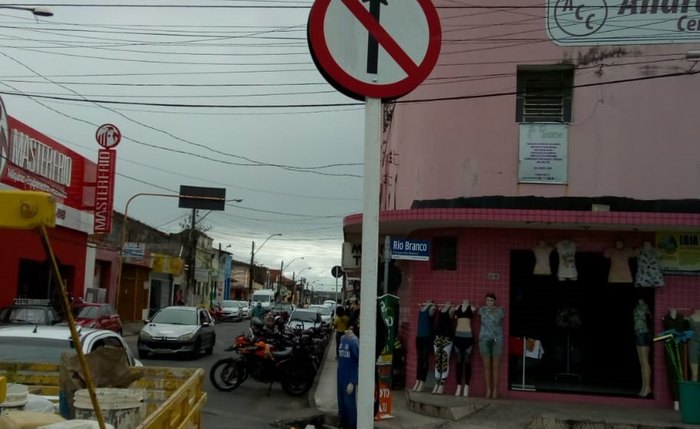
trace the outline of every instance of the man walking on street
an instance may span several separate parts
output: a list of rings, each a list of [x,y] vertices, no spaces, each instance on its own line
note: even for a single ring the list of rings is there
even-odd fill
[[[342,337],[340,342],[337,372],[337,394],[340,428],[345,429],[357,429],[357,409],[356,398],[357,386],[359,375],[359,341],[351,329],[347,329]]]

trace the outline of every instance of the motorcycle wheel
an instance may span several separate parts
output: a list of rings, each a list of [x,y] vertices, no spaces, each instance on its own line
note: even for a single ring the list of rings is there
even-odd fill
[[[209,373],[209,378],[213,386],[220,391],[233,391],[246,379],[245,366],[240,364],[237,360],[231,358],[220,360],[213,365]]]
[[[285,392],[293,396],[300,396],[308,392],[311,388],[313,384],[315,376],[315,371],[311,365],[307,362],[293,362],[284,369],[284,377],[281,381],[281,386]]]

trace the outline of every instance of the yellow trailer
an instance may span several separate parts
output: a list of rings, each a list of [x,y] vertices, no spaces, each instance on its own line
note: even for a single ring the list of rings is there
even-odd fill
[[[203,390],[204,376],[203,370],[198,368],[142,367],[132,367],[131,371],[141,377],[128,388],[139,389],[145,392],[146,418],[136,429],[201,429],[201,412],[206,400],[206,394]],[[5,377],[8,383],[19,383],[27,386],[30,393],[53,398],[57,398],[59,390],[59,364],[27,363],[0,363],[0,377]]]
[[[201,429],[201,412],[206,400],[206,394],[203,389],[204,376],[203,369],[143,367],[135,367],[130,369],[141,377],[129,387],[144,389],[145,394],[146,410],[146,419],[135,429]],[[80,362],[97,420],[101,429],[105,428],[104,418],[96,397],[94,385],[85,361],[64,285],[59,272],[57,262],[45,228],[55,226],[56,205],[49,193],[30,191],[16,191],[0,190],[0,228],[19,229],[38,229],[45,250],[51,262],[59,283],[74,346]],[[59,392],[59,365],[36,363],[0,363],[0,378],[4,377],[8,383],[20,383],[28,386],[30,393],[57,397]]]

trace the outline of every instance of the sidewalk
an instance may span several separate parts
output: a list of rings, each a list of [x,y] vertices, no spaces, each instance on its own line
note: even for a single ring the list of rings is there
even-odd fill
[[[448,394],[436,395],[429,393],[419,393],[408,391],[393,391],[393,414],[395,418],[375,422],[374,427],[387,429],[400,428],[431,429],[435,428],[454,429],[507,429],[511,428],[550,429],[588,428],[597,429],[629,429],[633,428],[656,429],[665,429],[698,428],[699,426],[682,423],[680,413],[669,409],[596,405],[587,404],[503,399],[493,400],[475,397],[456,397]],[[336,376],[337,362],[334,354],[330,348],[325,357],[315,389],[311,392],[310,405],[326,415],[326,423],[332,422],[337,415]]]

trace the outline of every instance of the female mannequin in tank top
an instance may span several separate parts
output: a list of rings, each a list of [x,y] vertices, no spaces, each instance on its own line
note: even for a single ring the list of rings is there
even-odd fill
[[[649,359],[652,341],[651,324],[652,315],[647,304],[643,299],[639,299],[637,304],[633,312],[633,316],[635,340],[638,357],[640,365],[642,386],[638,396],[645,397],[651,395],[651,371]]]
[[[433,322],[436,311],[436,307],[431,299],[421,305],[421,307],[418,313],[418,318],[416,336],[416,356],[417,360],[416,375],[416,381],[412,391],[421,392],[428,372],[429,354],[433,345]]]
[[[433,343],[435,356],[435,375],[436,383],[432,393],[442,394],[449,370],[449,359],[452,347],[454,332],[453,321],[455,308],[449,300],[444,305],[440,307],[440,311],[437,314],[437,319],[435,327],[435,338]]]
[[[457,354],[457,365],[456,369],[457,379],[457,386],[455,396],[463,395],[466,398],[469,394],[469,386],[471,378],[471,355],[473,347],[473,337],[471,325],[471,320],[475,314],[476,308],[470,304],[469,300],[465,299],[456,309],[454,313],[457,323],[454,339],[454,347]]]
[[[502,323],[505,316],[505,310],[501,307],[496,305],[496,296],[492,293],[487,293],[485,299],[486,305],[479,308],[478,313],[480,316],[481,322],[479,336],[479,348],[483,361],[486,386],[486,398],[497,399],[498,393],[500,362],[503,351],[503,332]]]

